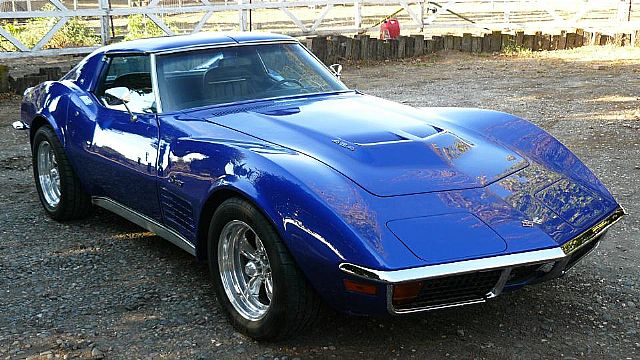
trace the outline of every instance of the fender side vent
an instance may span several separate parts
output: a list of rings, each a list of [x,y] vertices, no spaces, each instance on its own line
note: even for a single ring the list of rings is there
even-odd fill
[[[166,188],[162,187],[160,191],[160,200],[163,214],[166,225],[177,231],[187,238],[191,238],[195,234],[195,230],[193,210],[190,203],[183,199],[172,193]]]

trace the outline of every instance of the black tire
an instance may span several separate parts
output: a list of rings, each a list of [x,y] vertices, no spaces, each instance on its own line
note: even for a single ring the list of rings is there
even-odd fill
[[[87,216],[91,210],[91,200],[89,195],[83,190],[77,177],[72,168],[61,144],[53,129],[49,125],[44,125],[37,129],[33,137],[32,146],[32,159],[34,178],[39,198],[42,205],[47,214],[56,221],[65,221],[79,219]],[[55,155],[60,179],[60,199],[57,205],[53,206],[48,204],[43,194],[43,190],[39,178],[39,173],[37,155],[40,144],[46,141],[48,142]]]
[[[317,319],[322,303],[297,266],[277,233],[265,217],[251,203],[239,198],[231,198],[222,203],[215,212],[211,221],[208,236],[208,260],[210,269],[214,282],[214,286],[218,300],[235,328],[241,332],[257,340],[275,340],[293,337],[309,327]],[[239,313],[231,303],[224,289],[219,271],[218,256],[218,244],[221,232],[225,224],[235,220],[239,220],[248,224],[260,239],[268,255],[273,281],[273,294],[271,302],[266,314],[262,319],[254,321],[248,320]]]

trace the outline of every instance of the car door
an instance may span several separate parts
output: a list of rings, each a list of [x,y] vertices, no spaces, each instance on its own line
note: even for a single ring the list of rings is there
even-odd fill
[[[105,68],[93,93],[71,105],[69,116],[73,126],[68,135],[75,138],[70,143],[81,145],[76,155],[81,161],[81,175],[93,195],[107,197],[157,221],[161,221],[157,190],[158,125],[155,110],[155,100],[151,82],[149,55],[114,55],[105,58]],[[130,101],[125,104],[106,95],[107,89],[126,86],[130,91]]]

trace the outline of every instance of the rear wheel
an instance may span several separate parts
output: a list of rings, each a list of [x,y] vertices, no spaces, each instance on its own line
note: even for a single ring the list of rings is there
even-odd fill
[[[39,128],[33,137],[32,150],[32,159],[35,182],[40,201],[47,214],[52,218],[59,221],[78,219],[84,217],[88,214],[91,207],[90,197],[82,190],[79,182],[53,129],[46,125]]]
[[[264,216],[247,201],[237,198],[232,198],[220,205],[212,219],[209,234],[208,257],[218,299],[235,327],[247,335],[260,340],[270,340],[291,337],[310,325],[317,316],[320,308],[319,300],[294,262],[278,235]]]

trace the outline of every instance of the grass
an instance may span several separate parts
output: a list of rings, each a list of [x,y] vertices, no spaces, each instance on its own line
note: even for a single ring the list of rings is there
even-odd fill
[[[529,56],[533,53],[532,50],[528,49],[516,44],[515,41],[511,41],[504,46],[501,52],[502,55],[511,56]]]

